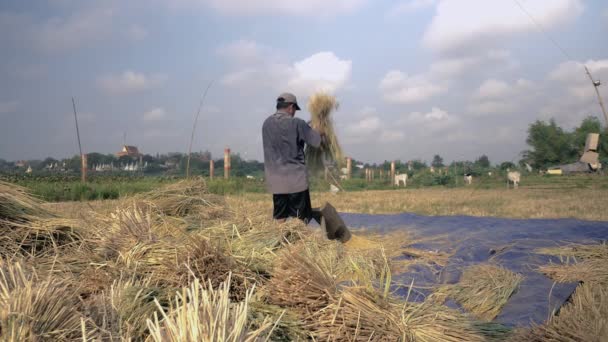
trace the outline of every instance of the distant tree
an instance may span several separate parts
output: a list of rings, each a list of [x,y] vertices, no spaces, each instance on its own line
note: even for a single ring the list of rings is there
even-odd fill
[[[549,123],[538,120],[530,125],[528,129],[528,136],[526,140],[527,143],[532,149],[523,152],[524,158],[531,161],[533,167],[538,169],[547,167],[558,164],[572,162],[576,160],[578,156],[577,149],[573,146],[572,135],[566,132],[552,119]]]
[[[431,164],[433,167],[437,168],[444,167],[443,160],[443,159],[441,156],[437,155],[435,155]]]
[[[509,161],[508,161],[500,164],[499,168],[502,170],[512,169],[512,170],[516,168],[516,165],[513,163]]]
[[[486,155],[482,155],[474,162],[475,166],[482,168],[490,168],[491,164],[488,157]]]

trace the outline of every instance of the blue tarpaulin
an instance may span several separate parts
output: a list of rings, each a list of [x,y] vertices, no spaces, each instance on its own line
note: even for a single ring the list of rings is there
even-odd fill
[[[457,283],[464,267],[489,261],[525,276],[518,290],[504,307],[495,322],[510,326],[523,326],[543,322],[566,301],[579,283],[556,283],[537,271],[538,267],[550,263],[560,263],[559,258],[539,254],[534,251],[539,248],[560,246],[575,243],[598,243],[608,239],[608,222],[596,222],[571,219],[514,219],[461,216],[424,216],[412,214],[376,215],[345,213],[341,215],[347,226],[353,229],[362,228],[377,233],[387,233],[405,229],[414,239],[435,238],[407,247],[436,252],[443,252],[452,254],[445,268],[438,265],[416,265],[404,273],[392,277],[399,284],[413,284],[417,294],[429,295],[432,287],[441,284]],[[420,296],[410,296],[410,300],[420,300]],[[456,303],[449,302],[445,305],[458,307]],[[405,295],[409,289],[401,289],[401,294]]]

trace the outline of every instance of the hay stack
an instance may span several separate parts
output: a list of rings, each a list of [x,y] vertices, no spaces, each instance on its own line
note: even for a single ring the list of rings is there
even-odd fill
[[[74,340],[79,338],[81,333],[81,315],[76,309],[78,302],[77,294],[66,284],[57,279],[38,279],[34,270],[26,269],[19,263],[10,264],[0,260],[0,340],[5,341],[67,340]]]
[[[308,109],[311,115],[311,126],[316,130],[325,134],[325,139],[319,149],[311,148],[307,148],[306,155],[306,160],[308,167],[312,170],[317,171],[324,170],[325,165],[323,161],[335,162],[340,166],[344,160],[344,155],[334,129],[333,120],[331,115],[333,111],[338,109],[339,105],[335,97],[325,93],[316,93],[309,98]]]
[[[154,316],[154,320],[148,320],[151,340],[156,341],[224,341],[228,342],[253,341],[271,333],[273,323],[267,319],[257,330],[249,330],[248,311],[253,292],[253,288],[248,291],[243,301],[239,303],[231,303],[229,293],[231,277],[229,277],[217,290],[210,284],[201,284],[197,278],[188,288],[184,288],[176,294],[175,299],[171,303],[167,314],[161,304],[157,301],[158,312]],[[158,313],[164,319],[159,319]]]
[[[477,317],[484,320],[489,321],[493,320],[517,289],[523,277],[520,275],[498,266],[489,264],[481,264],[468,267],[464,271],[458,283],[451,285],[443,286],[436,290],[433,295],[435,299],[441,302],[447,298],[452,298]]]
[[[220,217],[223,213],[225,208],[221,197],[209,194],[206,183],[203,178],[194,178],[180,181],[152,191],[136,196],[136,198],[141,200],[148,204],[153,206],[165,215],[172,217],[180,217],[182,218],[193,215],[203,219],[210,219]]]
[[[24,188],[11,184],[0,182],[0,257],[10,257],[16,254],[22,254],[39,256],[49,250],[80,240],[81,236],[78,232],[77,221],[57,217],[42,207],[42,202],[28,194]]]

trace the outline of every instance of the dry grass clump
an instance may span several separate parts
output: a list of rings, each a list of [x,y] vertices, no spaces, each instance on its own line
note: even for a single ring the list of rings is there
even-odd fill
[[[309,148],[306,153],[307,165],[314,170],[324,170],[324,165],[323,161],[324,156],[340,165],[344,159],[344,155],[335,132],[333,122],[331,115],[333,111],[338,109],[339,105],[335,97],[325,93],[316,93],[310,97],[308,104],[308,109],[311,115],[311,126],[316,130],[325,134],[325,140],[319,149]]]
[[[608,291],[604,285],[590,283],[579,286],[572,297],[571,302],[563,306],[555,317],[554,315],[547,323],[528,330],[522,330],[511,338],[510,341],[551,342],[598,342],[605,341],[608,334]]]
[[[219,217],[224,213],[225,208],[221,197],[209,194],[206,183],[203,178],[193,178],[173,183],[161,188],[136,196],[136,198],[140,199],[156,208],[162,213],[168,216],[179,217],[195,216],[204,219],[211,219]]]
[[[231,254],[235,258],[249,269],[260,274],[269,274],[274,266],[279,251],[286,246],[294,243],[310,235],[312,230],[299,220],[290,220],[282,224],[274,222],[270,223],[266,226],[258,226],[242,233],[238,233],[231,242],[230,246]]]
[[[18,254],[27,255],[40,255],[51,249],[56,249],[61,246],[80,240],[81,236],[78,232],[77,222],[74,220],[59,218],[43,208],[42,202],[31,196],[21,187],[6,183],[0,181],[0,257],[11,257]]]
[[[398,300],[386,294],[386,291],[363,287],[347,287],[341,293],[339,298],[335,300],[326,308],[322,310],[313,330],[314,337],[318,340],[339,341],[420,341],[424,342],[439,341],[485,341],[486,339],[471,320],[456,311],[431,302],[411,303]]]
[[[158,312],[154,314],[154,318],[147,322],[150,332],[151,341],[178,341],[182,342],[211,341],[255,341],[259,338],[270,333],[273,325],[272,321],[266,320],[257,330],[249,330],[248,314],[249,306],[253,292],[253,288],[247,292],[244,300],[239,303],[231,303],[230,298],[230,277],[216,290],[210,284],[204,285],[196,278],[188,288],[183,288],[175,297],[166,313],[162,305],[157,301]]]
[[[279,259],[266,288],[266,300],[272,304],[300,309],[308,317],[329,304],[331,298],[337,293],[338,263],[340,253],[337,243],[328,243],[323,246],[317,243],[305,242],[304,243],[289,247]]]
[[[19,263],[11,264],[0,260],[0,340],[5,341],[65,340],[79,338],[81,330],[81,316],[76,309],[78,303],[75,292],[66,284],[57,279],[39,279],[34,270],[27,270]]]
[[[539,271],[558,282],[575,282],[582,281],[586,283],[590,282],[604,285],[608,285],[608,244],[603,243],[599,244],[572,244],[564,246],[552,248],[545,248],[537,250],[538,253],[550,255],[559,256],[564,264],[551,264],[539,267]]]
[[[141,281],[133,279],[125,280],[119,279],[114,281],[110,289],[94,296],[86,301],[86,310],[87,316],[93,320],[99,331],[102,339],[113,341],[116,340],[128,340],[135,336],[146,336],[148,328],[147,325],[147,319],[151,318],[158,308],[154,300],[157,299],[161,302],[166,302],[167,294],[167,290],[159,287],[152,286],[149,280],[145,280]]]
[[[498,266],[489,264],[481,264],[467,267],[464,271],[458,283],[451,285],[446,285],[439,288],[433,294],[434,299],[441,301],[447,298],[451,298],[460,304],[463,308],[472,313],[477,317],[484,320],[489,321],[493,320],[499,313],[508,300],[516,291],[523,278],[523,276]]]

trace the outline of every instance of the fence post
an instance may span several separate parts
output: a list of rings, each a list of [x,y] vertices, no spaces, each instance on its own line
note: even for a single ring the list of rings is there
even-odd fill
[[[87,154],[82,154],[81,157],[81,181],[84,183],[86,183],[87,169],[87,165],[88,161]]]
[[[224,151],[224,177],[225,179],[229,179],[230,177],[231,161],[230,154],[230,148],[226,148]]]
[[[347,159],[347,173],[346,178],[350,180],[352,177],[352,159],[353,158],[349,157]]]

